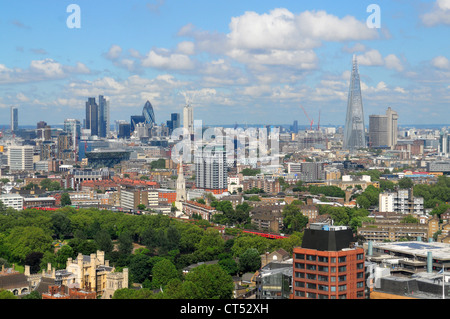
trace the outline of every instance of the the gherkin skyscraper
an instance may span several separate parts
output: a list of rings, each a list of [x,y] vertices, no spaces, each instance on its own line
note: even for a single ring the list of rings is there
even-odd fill
[[[353,56],[353,65],[349,89],[346,122],[344,129],[344,135],[343,148],[349,150],[354,150],[367,147],[366,146],[364,116],[360,82],[360,77],[359,77],[357,61],[355,56]]]

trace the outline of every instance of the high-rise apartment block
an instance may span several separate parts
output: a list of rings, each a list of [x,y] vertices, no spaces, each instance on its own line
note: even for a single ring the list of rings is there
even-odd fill
[[[193,107],[190,105],[188,104],[184,106],[183,111],[183,127],[188,130],[189,134],[194,134],[194,126],[193,111]]]
[[[33,146],[10,146],[8,149],[8,163],[11,171],[29,171],[33,170]]]
[[[414,197],[412,189],[400,189],[395,192],[387,192],[379,194],[379,212],[395,212],[407,214],[419,214],[419,215],[424,213],[424,201],[423,197]]]
[[[397,143],[398,127],[398,114],[389,107],[387,110],[385,115],[369,115],[369,147],[390,147],[392,150]]]
[[[202,189],[219,194],[227,191],[228,186],[227,182],[228,174],[228,169],[226,157],[226,151],[222,145],[216,145],[218,146],[212,147],[210,152],[203,151],[200,155],[196,154],[194,158],[196,177],[196,188]]]
[[[292,299],[365,299],[365,256],[363,248],[356,248],[353,244],[355,240],[351,229],[345,226],[334,226],[326,224],[319,223],[315,224],[311,224],[310,228],[305,230],[301,247],[294,248]]]
[[[439,139],[438,152],[442,155],[444,156],[449,154],[450,152],[450,141],[448,131],[441,130],[443,131],[440,132]]]
[[[16,132],[18,129],[18,108],[13,106],[11,108],[11,132]]]
[[[321,162],[292,162],[288,164],[288,173],[297,175],[297,176],[301,181],[308,182],[323,181],[326,179],[325,164]]]

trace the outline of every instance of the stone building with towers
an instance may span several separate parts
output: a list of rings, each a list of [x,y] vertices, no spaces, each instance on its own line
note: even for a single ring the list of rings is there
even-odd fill
[[[49,286],[49,295],[51,286],[54,291],[54,287],[64,287],[68,291],[75,289],[78,291],[92,292],[104,299],[111,299],[116,289],[128,288],[129,284],[128,268],[124,268],[122,272],[116,272],[114,267],[109,266],[109,261],[105,259],[105,254],[102,250],[89,255],[78,254],[77,259],[68,258],[65,269],[57,270],[48,264],[47,270],[42,272],[42,274],[37,274],[31,275],[27,266],[25,274],[28,277],[32,288],[37,288],[44,281],[51,279]],[[58,292],[62,289],[58,288]]]

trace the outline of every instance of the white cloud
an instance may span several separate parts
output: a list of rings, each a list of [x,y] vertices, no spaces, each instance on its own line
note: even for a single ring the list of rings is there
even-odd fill
[[[21,102],[28,102],[29,100],[29,98],[24,95],[24,94],[20,92],[16,95],[16,99],[20,101]]]
[[[421,18],[422,21],[425,26],[430,27],[440,24],[450,24],[450,0],[437,0],[434,5],[431,11],[422,15]]]
[[[105,54],[107,58],[111,60],[115,60],[121,56],[123,50],[122,49],[119,45],[113,44],[115,45],[112,45],[106,54]]]
[[[317,39],[328,41],[338,42],[345,41],[365,40],[374,39],[378,37],[377,29],[368,28],[365,22],[362,22],[351,16],[347,16],[342,18],[329,14],[324,11],[305,11],[299,15],[297,21],[299,30],[301,31],[302,36],[308,36]]]
[[[368,28],[364,23],[357,20],[353,17],[347,16],[342,19],[336,16],[329,14],[324,11],[306,11],[297,15],[284,8],[271,10],[268,14],[260,14],[253,12],[247,12],[243,15],[238,17],[233,17],[229,26],[231,32],[227,35],[231,48],[250,49],[265,49],[289,50],[310,49],[320,46],[322,41],[331,41],[335,42],[373,39],[377,37],[377,32],[373,29]]]
[[[188,56],[184,54],[172,53],[168,50],[163,49],[159,49],[158,52],[151,50],[142,61],[142,67],[150,67],[159,69],[174,70],[188,70],[194,68],[194,64],[192,60]]]
[[[357,56],[357,58],[358,64],[368,66],[380,66],[385,64],[384,60],[382,56],[378,50],[373,49],[368,51],[361,55]]]
[[[90,69],[84,64],[78,61],[75,66],[64,65],[52,59],[48,58],[41,60],[31,60],[29,68],[25,69],[19,68],[10,68],[0,64],[0,84],[23,83],[67,78],[73,75],[82,74],[90,74]]]
[[[389,54],[389,55],[385,57],[385,64],[388,69],[394,69],[398,71],[398,72],[402,72],[404,69],[404,68],[401,61],[397,56],[393,54]]]
[[[193,42],[189,41],[182,41],[184,42],[180,42],[177,46],[177,51],[182,54],[189,55],[193,55],[195,52],[195,45]]]
[[[446,70],[450,70],[450,60],[443,56],[438,56],[434,58],[433,58],[431,62],[432,65],[437,68]]]
[[[394,54],[390,54],[383,58],[383,57],[379,51],[374,49],[372,49],[358,56],[357,57],[358,64],[368,66],[384,66],[389,69],[394,69],[399,72],[401,72],[405,69],[400,59]]]
[[[54,78],[63,77],[64,73],[63,68],[61,64],[51,59],[46,59],[42,60],[37,60],[31,61],[30,66],[30,71],[42,74],[47,77]]]

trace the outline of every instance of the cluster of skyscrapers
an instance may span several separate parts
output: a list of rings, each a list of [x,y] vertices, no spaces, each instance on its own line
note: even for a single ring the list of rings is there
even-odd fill
[[[105,138],[108,134],[110,129],[109,102],[103,97],[105,96],[99,95],[98,105],[94,97],[90,97],[86,103],[86,115],[83,127],[90,130],[92,136],[96,136]]]

